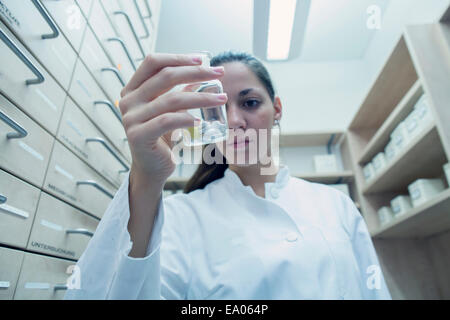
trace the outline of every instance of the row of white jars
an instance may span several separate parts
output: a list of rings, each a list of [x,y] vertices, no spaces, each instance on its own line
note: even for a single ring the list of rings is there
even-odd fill
[[[412,112],[401,122],[397,126],[391,133],[389,142],[385,147],[384,151],[377,154],[369,163],[364,166],[363,171],[366,182],[373,180],[389,163],[393,161],[396,156],[402,152],[410,143],[417,136],[425,130],[433,121],[433,117],[427,100],[427,96],[424,93],[416,103]]]
[[[445,190],[444,182],[440,179],[418,179],[409,185],[408,188],[409,195],[400,195],[392,199],[390,203],[390,207],[386,206],[383,207],[378,210],[378,216],[381,227],[394,219],[404,214],[413,208],[422,205],[435,197]],[[448,185],[450,185],[450,163],[448,163],[443,166],[444,169]]]

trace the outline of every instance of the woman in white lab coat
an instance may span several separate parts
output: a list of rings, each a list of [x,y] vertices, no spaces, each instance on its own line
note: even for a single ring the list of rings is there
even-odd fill
[[[270,144],[266,153],[271,161],[269,167],[258,155],[256,163],[249,163],[250,146],[263,140],[236,143],[234,135],[224,144],[217,143],[209,155],[226,161],[210,164],[202,163],[187,185],[184,193],[162,198],[163,185],[175,169],[171,150],[174,146],[170,136],[174,129],[193,126],[193,118],[181,109],[221,105],[225,103],[230,133],[266,130],[270,140],[273,126],[282,118],[281,100],[275,94],[269,75],[261,62],[249,54],[228,52],[213,58],[210,68],[201,67],[199,59],[186,55],[155,54],[147,57],[121,93],[120,107],[133,159],[132,168],[102,218],[94,235],[80,259],[68,284],[66,299],[391,299],[365,222],[349,197],[333,188],[291,177],[288,166],[278,164]],[[225,95],[187,92],[167,92],[176,85],[218,79],[222,82]],[[247,155],[246,163],[236,162],[238,153]],[[237,142],[245,140],[244,136],[237,135]]]

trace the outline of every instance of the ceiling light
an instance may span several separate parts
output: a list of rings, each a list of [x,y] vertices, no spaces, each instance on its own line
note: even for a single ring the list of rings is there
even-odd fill
[[[282,61],[291,60],[300,56],[303,46],[307,22],[311,4],[311,0],[254,0],[253,43],[253,53],[258,57],[265,60],[276,61]]]
[[[294,23],[294,19],[296,10],[297,0],[271,0],[270,3],[268,36],[267,55],[267,60],[288,60],[292,36],[292,31]]]

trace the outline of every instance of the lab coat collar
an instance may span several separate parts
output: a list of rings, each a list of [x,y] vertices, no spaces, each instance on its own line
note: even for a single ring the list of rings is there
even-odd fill
[[[287,184],[289,180],[290,176],[290,171],[287,165],[280,164],[275,181],[276,182],[266,182],[265,184],[266,190],[268,186],[273,185],[277,188],[280,189],[284,188]],[[238,175],[228,167],[224,173],[224,178],[223,178],[226,183],[230,184],[235,187],[240,186],[249,191],[253,194],[253,189],[249,186],[245,186],[242,182]]]

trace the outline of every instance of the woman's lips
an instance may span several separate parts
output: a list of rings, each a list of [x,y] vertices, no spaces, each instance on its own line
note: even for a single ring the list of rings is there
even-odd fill
[[[244,139],[238,139],[237,137],[234,137],[234,139],[226,144],[230,144],[229,145],[235,144],[239,144],[245,142],[243,141],[248,142],[249,142],[249,137],[244,137]]]
[[[243,140],[245,141],[236,142],[235,141],[233,145],[235,149],[244,147],[248,146],[249,142],[249,140]]]

